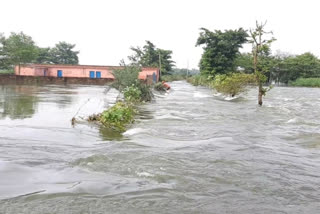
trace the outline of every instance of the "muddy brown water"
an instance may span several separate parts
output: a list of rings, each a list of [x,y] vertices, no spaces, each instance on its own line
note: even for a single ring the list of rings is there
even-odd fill
[[[104,86],[56,85],[43,86],[27,85],[10,85],[0,86],[0,213],[182,213],[320,213],[320,89],[310,88],[295,88],[277,87],[272,89],[265,98],[263,107],[258,107],[256,103],[256,90],[251,90],[245,95],[231,100],[202,87],[195,87],[183,81],[171,82],[171,93],[156,96],[154,102],[140,106],[140,114],[135,123],[121,136],[97,125],[87,123],[82,119],[93,113],[98,113],[114,103],[118,93],[114,90],[106,91]],[[70,121],[75,114],[79,122],[73,127]]]

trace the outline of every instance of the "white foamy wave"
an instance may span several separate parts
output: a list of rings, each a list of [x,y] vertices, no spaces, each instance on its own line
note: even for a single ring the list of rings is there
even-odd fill
[[[154,175],[148,172],[136,172],[139,177],[154,177]]]
[[[174,116],[170,114],[165,114],[167,115],[156,116],[153,118],[158,119],[169,119],[184,120],[184,121],[189,120],[181,117],[175,116]]]
[[[140,133],[144,132],[147,130],[140,128],[132,128],[134,129],[130,129],[123,133],[124,136],[130,136]]]
[[[206,94],[199,92],[194,92],[193,96],[198,98],[202,98],[211,97],[207,94]]]
[[[288,119],[287,123],[296,123],[298,121],[297,118],[293,118],[289,120]]]
[[[223,98],[225,99],[223,100],[229,101],[234,100],[240,98],[238,96],[230,97],[231,96],[227,96]]]

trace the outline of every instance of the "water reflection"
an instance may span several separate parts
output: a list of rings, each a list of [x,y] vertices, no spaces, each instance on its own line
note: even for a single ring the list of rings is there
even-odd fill
[[[28,86],[18,85],[10,87],[6,86],[2,86],[0,89],[0,118],[8,117],[11,119],[21,119],[28,118],[32,117],[35,112],[36,112],[39,100],[38,97],[32,95],[37,92],[38,88],[33,86]]]

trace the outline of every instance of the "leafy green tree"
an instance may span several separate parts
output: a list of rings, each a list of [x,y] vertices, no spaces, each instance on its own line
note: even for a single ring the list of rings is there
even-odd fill
[[[18,65],[19,67],[19,74],[20,72],[20,68],[21,64],[30,63],[37,58],[38,54],[38,49],[35,44],[31,37],[27,35],[22,32],[18,33],[11,33],[11,34],[8,38],[4,38],[2,35],[1,41],[2,45],[1,52],[2,57],[6,64],[14,65]]]
[[[132,65],[140,66],[145,67],[156,67],[160,68],[162,74],[167,74],[172,71],[175,62],[172,59],[172,52],[171,50],[167,50],[156,48],[156,47],[152,42],[148,41],[146,41],[146,45],[143,46],[143,48],[139,47],[131,47],[131,50],[134,52],[133,55],[129,56],[128,57]]]
[[[269,88],[264,88],[263,85],[267,80],[267,76],[265,75],[268,71],[269,73],[269,68],[265,63],[264,58],[270,51],[270,47],[272,42],[276,40],[273,38],[265,39],[266,34],[272,34],[272,32],[267,32],[263,29],[265,29],[266,22],[261,24],[257,22],[256,23],[256,27],[254,30],[250,29],[250,43],[252,43],[253,66],[254,72],[258,86],[258,104],[261,106],[263,102],[262,100],[262,96],[264,96]]]
[[[252,61],[253,61],[252,54],[250,53],[239,53],[236,58],[235,61],[235,63],[237,70],[248,74],[254,73]]]
[[[49,48],[43,48],[39,47],[38,50],[38,54],[39,52],[38,56],[35,60],[36,63],[43,64],[51,64],[52,62],[52,58],[50,53],[51,49]]]
[[[224,32],[217,30],[212,32],[205,28],[201,28],[202,31],[197,41],[196,46],[203,46],[204,53],[202,55],[199,66],[201,74],[209,75],[213,76],[216,74],[224,74],[235,70],[235,60],[239,51],[242,46],[247,40],[248,34],[244,29],[240,28],[236,30],[228,30]]]
[[[56,44],[54,48],[53,48],[49,51],[50,55],[50,61],[54,64],[78,64],[79,62],[78,57],[79,51],[74,51],[73,49],[75,48],[75,44],[71,44],[64,42],[58,42],[60,43]]]

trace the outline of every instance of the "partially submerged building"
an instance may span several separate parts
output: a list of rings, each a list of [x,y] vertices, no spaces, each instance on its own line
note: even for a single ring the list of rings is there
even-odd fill
[[[100,78],[113,80],[114,78],[112,72],[119,69],[124,68],[120,66],[106,66],[84,65],[73,65],[41,64],[28,64],[28,65],[16,66],[15,67],[15,75],[24,76],[44,76],[61,78],[65,77],[78,78],[93,78],[100,79]],[[144,67],[139,74],[139,79],[144,80],[150,82],[150,81],[157,82],[159,81],[160,70],[158,68],[150,67]]]

